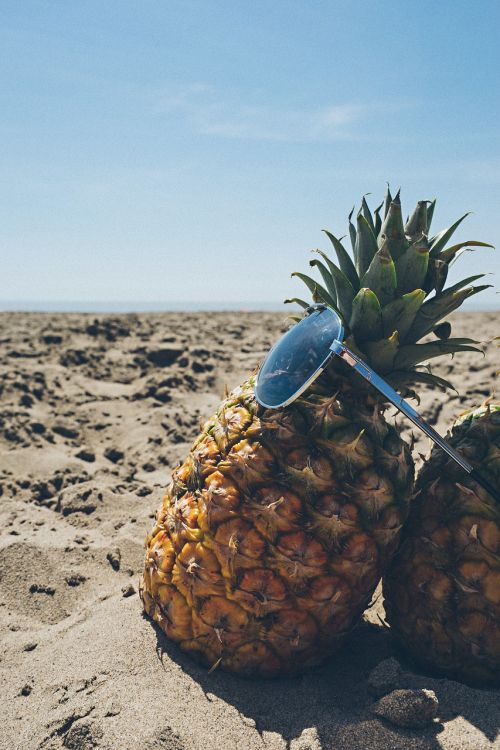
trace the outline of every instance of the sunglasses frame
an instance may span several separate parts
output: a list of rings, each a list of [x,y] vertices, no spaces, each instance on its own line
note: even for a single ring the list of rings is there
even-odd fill
[[[264,364],[272,354],[275,348],[286,334],[286,332],[271,348],[264,359],[257,374],[255,384],[255,394],[258,402],[262,407],[273,409],[284,408],[292,403],[303,394],[322,373],[334,358],[335,353],[332,348],[333,344],[341,342],[336,338],[330,347],[330,350],[323,361],[314,372],[292,396],[276,405],[271,405],[266,403],[258,397],[256,392],[258,385],[260,375]],[[325,305],[321,304],[315,304],[308,307],[305,311],[308,317],[313,312],[325,310],[333,311]],[[339,339],[342,340],[344,333],[344,328],[339,317]]]

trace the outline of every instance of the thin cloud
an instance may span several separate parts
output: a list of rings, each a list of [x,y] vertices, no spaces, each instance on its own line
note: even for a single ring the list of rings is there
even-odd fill
[[[199,110],[193,113],[193,121],[200,133],[238,139],[247,139],[277,141],[298,141],[325,140],[350,137],[351,132],[348,128],[359,120],[364,108],[356,105],[345,105],[331,106],[313,111],[288,110],[263,106],[254,107],[242,106],[237,108],[218,105]]]
[[[374,105],[350,103],[332,104],[314,109],[301,109],[283,108],[266,105],[250,105],[220,97],[213,87],[203,84],[195,84],[162,97],[156,109],[161,114],[182,116],[196,132],[201,134],[236,139],[291,142],[341,140],[358,140],[361,136],[360,126],[371,116],[383,108],[385,112],[403,109],[415,106],[414,102],[402,102],[382,105],[378,103]]]

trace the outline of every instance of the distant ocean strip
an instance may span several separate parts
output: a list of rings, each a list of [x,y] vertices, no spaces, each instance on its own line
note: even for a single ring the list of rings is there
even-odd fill
[[[271,312],[289,311],[293,309],[297,309],[295,305],[285,305],[279,302],[247,301],[236,302],[218,301],[185,302],[149,301],[81,301],[15,300],[0,301],[0,311],[37,312],[56,312],[111,313],[168,312],[240,311]],[[471,311],[494,311],[500,309],[500,300],[490,298],[482,302],[474,299],[465,302],[462,308]]]

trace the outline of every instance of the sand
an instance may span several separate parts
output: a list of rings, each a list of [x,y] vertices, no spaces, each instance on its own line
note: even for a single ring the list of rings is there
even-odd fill
[[[500,692],[473,689],[456,682],[424,676],[403,666],[402,687],[433,689],[439,701],[438,718],[424,730],[400,729],[371,714],[374,698],[368,691],[367,676],[378,663],[394,655],[389,631],[382,626],[383,611],[380,597],[341,654],[313,673],[289,681],[249,681],[216,671],[210,674],[177,650],[143,614],[137,591],[143,556],[143,544],[172,468],[186,453],[200,423],[217,406],[225,386],[233,387],[254,367],[283,327],[284,314],[258,313],[99,315],[3,313],[0,317],[0,600],[2,712],[0,749],[108,748],[114,750],[186,750],[288,748],[295,750],[436,748],[470,750],[499,747]],[[492,391],[499,351],[491,345],[486,356],[471,354],[445,358],[435,371],[453,378],[461,394],[422,393],[421,413],[442,432],[457,413],[480,403]],[[456,335],[476,335],[485,340],[499,334],[496,313],[465,313],[455,315]],[[428,442],[418,436],[414,455],[427,452]]]

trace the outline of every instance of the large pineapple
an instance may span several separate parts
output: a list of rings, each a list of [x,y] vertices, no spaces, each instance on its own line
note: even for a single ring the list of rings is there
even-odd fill
[[[400,550],[394,559],[384,583],[387,617],[401,645],[416,659],[433,670],[474,683],[500,683],[500,507],[493,497],[465,474],[436,446],[420,473],[417,485],[418,493],[413,503]],[[452,430],[450,443],[496,487],[500,487],[500,405],[496,404],[467,414],[458,421]]]
[[[267,675],[291,673],[316,663],[334,650],[362,614],[396,547],[412,490],[413,465],[409,449],[383,415],[385,405],[377,393],[340,361],[322,375],[302,397],[284,410],[264,410],[253,398],[253,376],[224,400],[216,414],[208,421],[184,463],[175,470],[149,539],[141,594],[146,611],[175,642],[207,664],[246,674]],[[446,382],[417,366],[425,359],[472,348],[470,339],[449,339],[449,324],[438,324],[441,319],[482,288],[468,286],[475,276],[443,291],[448,265],[462,247],[483,243],[463,243],[444,249],[459,221],[449,229],[428,239],[434,204],[422,200],[404,227],[399,194],[392,200],[388,191],[382,221],[380,205],[372,217],[364,198],[355,228],[349,220],[354,263],[339,239],[327,232],[337,254],[338,267],[324,253],[311,263],[319,267],[324,285],[300,273],[315,299],[337,309],[344,321],[348,346],[360,354],[395,386],[406,391],[420,382],[445,388]],[[433,330],[440,338],[425,344],[416,342]],[[423,301],[434,290],[434,298]]]

